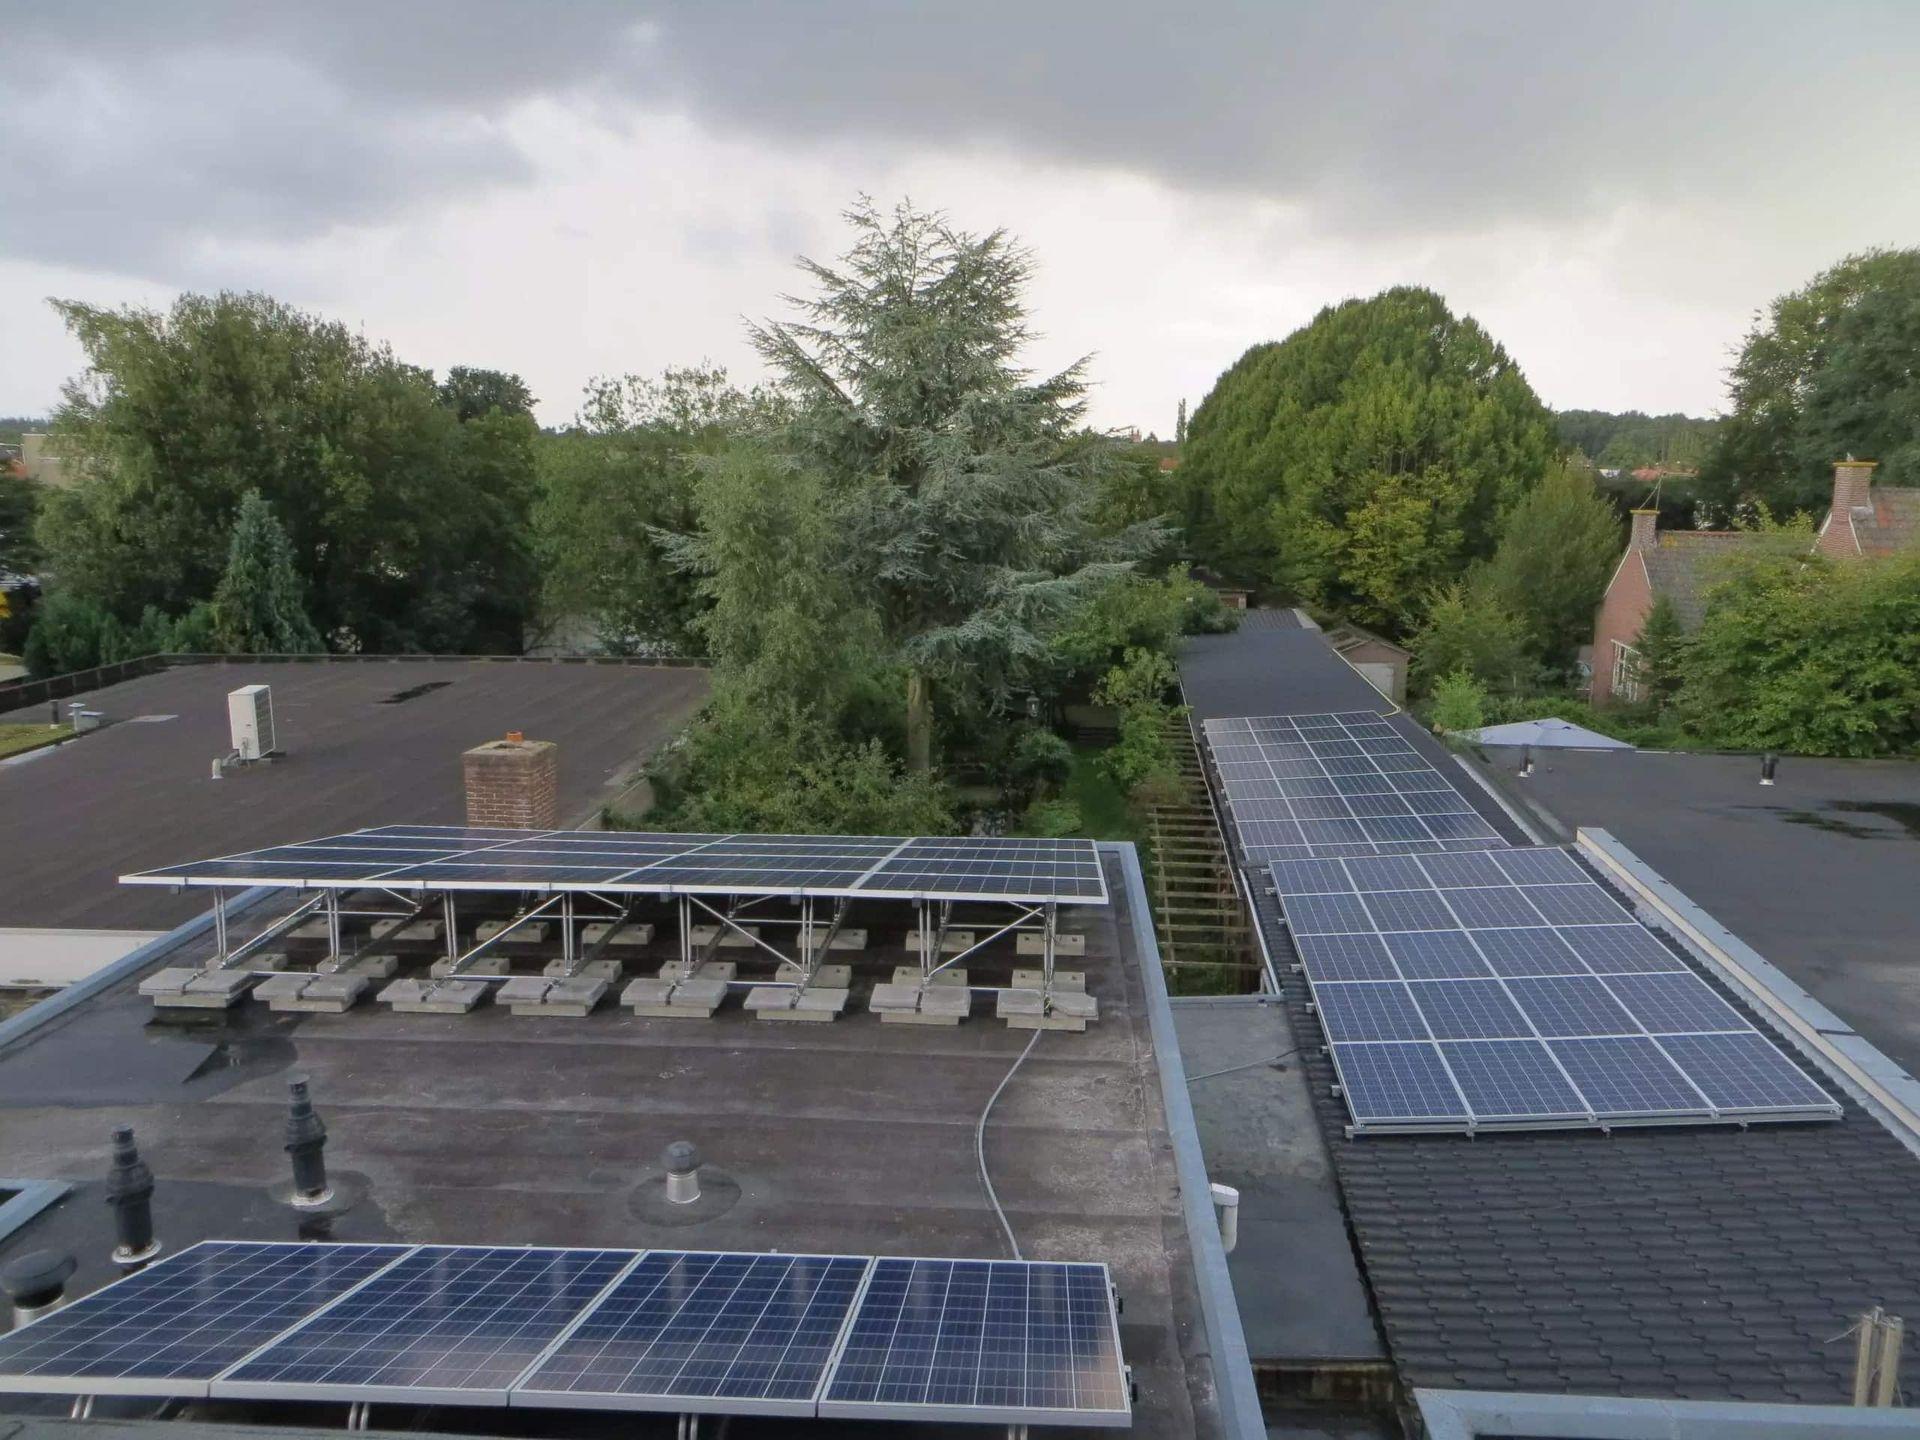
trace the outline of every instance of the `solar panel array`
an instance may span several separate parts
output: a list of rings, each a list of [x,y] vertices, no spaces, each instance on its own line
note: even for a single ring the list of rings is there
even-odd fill
[[[373,886],[404,891],[461,889],[558,892],[766,894],[1106,904],[1108,895],[1095,843],[1091,840],[984,837],[891,837],[554,831],[391,825],[122,876],[123,883],[210,886],[256,885],[348,889]]]
[[[1839,1106],[1560,849],[1513,849],[1470,853],[1281,860],[1270,868],[1357,1131],[1837,1119]]]
[[[1504,846],[1502,837],[1394,726],[1370,711],[1208,720],[1203,724],[1223,794],[1247,864],[1256,866],[1298,856],[1390,855],[1479,850]]]
[[[372,1401],[661,1411],[1127,1426],[1132,1413],[1108,1271],[1104,1265],[518,1247],[301,1244],[202,1242],[0,1338],[0,1392]]]

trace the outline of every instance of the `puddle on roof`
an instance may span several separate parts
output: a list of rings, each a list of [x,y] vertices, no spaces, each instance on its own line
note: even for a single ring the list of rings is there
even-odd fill
[[[423,683],[396,692],[376,702],[380,704],[401,704],[439,689],[445,688],[455,682],[448,680],[438,680]]]
[[[1920,804],[1905,802],[1836,801],[1825,810],[1774,810],[1770,807],[1746,807],[1770,810],[1785,822],[1861,839],[1920,839]],[[1872,815],[1889,820],[1899,827],[1899,831],[1847,819],[1846,815]]]

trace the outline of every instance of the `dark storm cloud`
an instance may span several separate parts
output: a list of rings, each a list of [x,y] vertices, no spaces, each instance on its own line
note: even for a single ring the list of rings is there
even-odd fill
[[[1327,226],[1406,234],[1572,218],[1615,203],[1774,202],[1789,189],[1803,205],[1885,184],[1906,186],[1920,103],[1906,77],[1920,52],[1920,5],[1888,5],[1234,4],[1204,6],[992,0],[909,5],[888,0],[635,6],[604,3],[337,3],[309,6],[22,3],[0,6],[9,84],[0,120],[0,253],[156,276],[176,274],[208,237],[288,240],[534,175],[543,157],[521,154],[499,128],[514,104],[545,95],[600,106],[602,115],[678,110],[713,129],[784,145],[820,138],[883,146],[992,144],[1048,161],[1122,168],[1176,185],[1309,204]]]

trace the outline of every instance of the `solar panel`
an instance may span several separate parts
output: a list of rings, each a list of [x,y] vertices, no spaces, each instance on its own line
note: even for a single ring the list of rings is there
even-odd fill
[[[1503,849],[1471,854],[1290,859],[1272,864],[1271,874],[1314,999],[1356,1131],[1834,1119],[1840,1108],[1822,1089],[1562,850]]]
[[[877,1259],[822,1394],[818,1412],[823,1418],[937,1420],[1122,1427],[1132,1424],[1130,1388],[1121,1359],[1110,1277],[1105,1265],[949,1260]]]
[[[302,1323],[214,1381],[210,1393],[216,1398],[387,1400],[506,1405],[510,1386],[636,1257],[634,1251],[493,1247],[426,1246],[419,1248],[331,1307]]]
[[[304,888],[379,887],[410,892],[446,889],[805,895],[1107,904],[1108,895],[1095,841],[998,837],[896,837],[679,834],[478,829],[471,827],[394,825],[122,876],[123,883],[207,886],[265,885]]]
[[[1337,714],[1216,719],[1203,722],[1222,793],[1246,862],[1257,865],[1307,856],[1395,856],[1504,847],[1502,837],[1394,727],[1370,711]]]
[[[409,1253],[409,1247],[393,1245],[321,1245],[210,1241],[193,1246],[67,1305],[0,1339],[0,1391],[204,1397],[210,1379],[286,1329],[339,1298]]]
[[[870,1261],[844,1257],[658,1252],[648,1254],[580,1324],[568,1333],[514,1391],[514,1405],[812,1416],[829,1360]]]

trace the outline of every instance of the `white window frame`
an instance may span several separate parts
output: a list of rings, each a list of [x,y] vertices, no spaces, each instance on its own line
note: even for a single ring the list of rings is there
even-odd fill
[[[1625,642],[1614,640],[1610,690],[1613,696],[1635,704],[1645,699],[1645,689],[1641,669],[1641,654],[1635,647]]]

